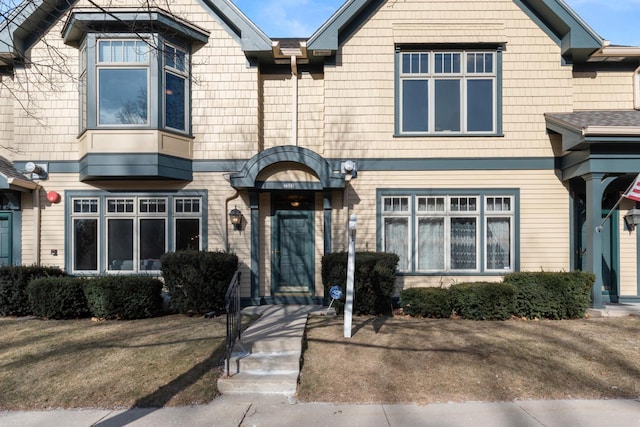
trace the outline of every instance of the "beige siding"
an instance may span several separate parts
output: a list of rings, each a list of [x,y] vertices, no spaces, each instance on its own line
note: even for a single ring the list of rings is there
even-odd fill
[[[520,227],[519,231],[520,245],[520,271],[568,271],[570,267],[569,250],[569,201],[567,189],[558,179],[553,171],[454,171],[444,174],[440,172],[421,172],[381,171],[381,172],[361,172],[357,179],[350,181],[354,191],[353,200],[357,200],[352,211],[357,214],[358,220],[357,250],[375,250],[380,243],[376,228],[376,190],[380,188],[391,189],[463,189],[520,188]],[[404,279],[408,286],[427,285],[449,285],[455,282],[471,280],[467,277],[441,275],[412,277]],[[482,280],[489,280],[486,276],[482,276]]]
[[[619,294],[622,296],[638,296],[637,261],[637,236],[638,230],[631,232],[625,230],[623,217],[625,213],[636,205],[631,200],[624,199],[620,206],[619,226],[620,233],[619,252],[620,256],[619,263],[620,268],[619,279]]]
[[[457,1],[427,1],[409,0],[384,4],[342,47],[338,60],[339,67],[325,68],[325,156],[330,157],[414,157],[437,158],[445,157],[552,156],[553,152],[546,134],[543,113],[552,111],[559,112],[572,111],[571,67],[561,65],[559,47],[511,0],[479,2]],[[483,38],[491,37],[493,43],[505,43],[506,47],[503,57],[503,116],[504,138],[466,137],[394,138],[394,29],[400,25],[420,27],[420,22],[438,23],[443,35],[450,34],[451,40],[441,39],[440,42],[474,42],[478,39],[468,31],[460,33],[459,29],[466,26],[472,29],[479,23],[490,26]],[[421,39],[417,33],[413,43],[429,43],[434,41],[433,35],[425,34]]]
[[[635,73],[630,71],[626,72],[615,72],[596,71],[592,72],[573,72],[574,98],[573,108],[576,110],[605,110],[609,109],[616,110],[625,109],[629,110],[634,108],[634,86],[633,82]]]
[[[194,142],[193,159],[218,159],[249,158],[258,151],[258,98],[257,69],[247,67],[245,57],[238,42],[232,38],[226,30],[195,1],[171,2],[170,9],[177,17],[184,18],[210,32],[209,43],[194,51],[192,59],[192,110]],[[39,65],[17,71],[15,84],[18,96],[14,110],[15,118],[13,122],[14,139],[20,142],[20,150],[14,160],[75,160],[79,159],[78,142],[78,64],[79,52],[77,48],[64,45],[60,36],[66,15],[31,50],[32,61]],[[0,105],[0,120],[7,121],[7,115],[2,110],[7,98],[2,94],[4,100]],[[122,2],[97,2],[109,7],[126,4]],[[82,2],[78,6],[91,6]]]

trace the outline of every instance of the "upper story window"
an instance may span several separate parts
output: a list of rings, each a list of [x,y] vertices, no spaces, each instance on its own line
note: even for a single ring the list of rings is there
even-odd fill
[[[96,64],[97,80],[98,126],[109,125],[149,125],[149,70],[150,50],[147,42],[140,40],[112,39],[98,39]]]
[[[397,107],[398,113],[397,133],[401,135],[455,135],[462,134],[483,135],[499,133],[498,101],[499,79],[499,50],[400,50],[398,52],[398,103]]]
[[[107,9],[73,9],[62,30],[65,43],[79,48],[80,131],[100,129],[144,129],[167,130],[190,135],[191,54],[193,50],[207,43],[210,33],[161,9],[151,8],[143,12],[119,8]]]
[[[187,47],[165,42],[163,37],[151,34],[140,38],[118,37],[89,34],[80,52],[83,57],[81,61],[81,108],[83,130],[101,128],[135,129],[139,128],[166,129],[185,133],[189,132],[190,77],[189,68],[189,51]]]

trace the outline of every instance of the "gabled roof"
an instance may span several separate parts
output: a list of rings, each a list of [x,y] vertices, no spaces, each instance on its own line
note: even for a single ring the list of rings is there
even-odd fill
[[[0,22],[0,64],[10,65],[17,58],[21,58],[26,50],[67,11],[78,1],[75,0],[25,0],[12,11],[5,21]],[[227,31],[231,36],[239,42],[243,51],[249,56],[263,55],[271,52],[271,40],[229,0],[197,0]]]
[[[604,40],[561,0],[512,0],[562,48],[562,56],[569,61],[584,61],[594,52],[603,46]],[[366,20],[383,4],[385,0],[348,0],[308,39],[307,48],[312,51],[336,51],[343,40],[343,36],[351,31],[350,27]]]

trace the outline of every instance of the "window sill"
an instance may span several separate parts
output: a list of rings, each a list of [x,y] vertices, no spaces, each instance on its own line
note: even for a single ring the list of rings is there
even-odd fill
[[[514,270],[501,270],[499,271],[492,271],[463,272],[397,272],[396,274],[399,276],[411,277],[414,276],[468,276],[486,276],[488,277],[503,276],[503,275],[515,272]]]
[[[470,133],[450,133],[428,134],[404,134],[394,133],[393,137],[396,138],[499,138],[504,137],[503,133],[480,134]]]

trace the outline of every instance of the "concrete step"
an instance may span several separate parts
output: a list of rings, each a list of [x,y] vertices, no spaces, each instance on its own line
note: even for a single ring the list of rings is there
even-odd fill
[[[263,375],[243,372],[227,377],[222,377],[218,379],[218,390],[224,394],[279,394],[292,395],[296,393],[299,371],[294,373],[271,375]]]
[[[301,350],[293,351],[281,353],[257,353],[232,356],[230,362],[231,372],[262,373],[264,374],[289,373],[298,372],[300,368],[300,364]]]

